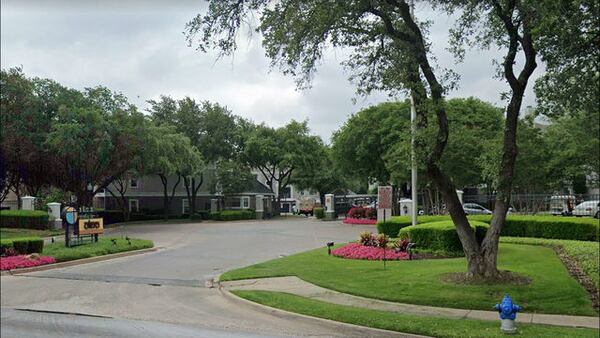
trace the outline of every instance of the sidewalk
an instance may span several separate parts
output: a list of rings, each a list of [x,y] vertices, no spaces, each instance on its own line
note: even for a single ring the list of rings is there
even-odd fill
[[[296,277],[281,277],[220,282],[221,287],[227,290],[257,290],[283,292],[289,293],[308,298],[341,305],[345,305],[376,310],[428,316],[438,316],[459,319],[471,319],[499,321],[498,313],[494,311],[471,310],[424,306],[391,302],[361,297],[326,289],[304,281]],[[517,322],[573,327],[580,327],[600,329],[599,317],[574,316],[524,313],[518,313]]]

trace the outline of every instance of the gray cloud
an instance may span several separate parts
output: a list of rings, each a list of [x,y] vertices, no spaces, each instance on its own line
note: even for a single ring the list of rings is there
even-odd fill
[[[270,69],[258,36],[240,41],[242,46],[233,59],[216,60],[215,53],[202,54],[187,46],[183,32],[185,24],[206,5],[195,1],[157,2],[125,1],[82,2],[56,1],[15,1],[2,0],[1,23],[1,66],[5,68],[22,65],[27,75],[52,78],[70,87],[79,88],[102,85],[121,92],[142,109],[146,107],[146,100],[156,98],[162,94],[180,97],[188,95],[196,99],[216,101],[229,107],[236,114],[275,126],[283,125],[292,118],[298,120],[308,119],[312,130],[328,141],[332,131],[340,127],[350,114],[370,105],[388,100],[387,94],[377,93],[353,103],[355,88],[347,80],[348,76],[340,66],[344,53],[332,51],[327,53],[310,90],[296,91],[293,79],[282,75],[277,69]],[[431,38],[440,68],[452,68],[462,76],[459,89],[450,93],[450,97],[475,96],[502,106],[499,93],[508,88],[502,81],[492,78],[494,70],[490,59],[502,57],[498,51],[469,52],[463,64],[455,65],[452,57],[447,50],[447,30],[453,19],[439,14],[422,11],[426,17],[434,18],[435,23],[431,28]],[[525,105],[534,104],[534,97],[530,89],[526,96]]]

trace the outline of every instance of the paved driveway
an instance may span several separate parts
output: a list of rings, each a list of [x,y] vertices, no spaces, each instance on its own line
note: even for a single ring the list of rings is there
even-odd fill
[[[35,336],[37,332],[47,336],[60,336],[66,334],[73,336],[163,336],[164,331],[181,332],[182,336],[208,337],[221,335],[246,337],[261,336],[373,336],[373,332],[360,329],[342,328],[334,323],[326,324],[312,320],[298,320],[292,316],[256,311],[254,307],[230,300],[222,295],[217,289],[205,287],[206,282],[224,271],[322,246],[328,241],[342,242],[357,238],[360,232],[374,227],[355,225],[346,225],[339,222],[323,222],[312,219],[291,217],[274,220],[218,223],[136,225],[109,230],[110,234],[152,239],[160,250],[146,254],[59,269],[54,269],[25,275],[1,277],[2,330],[13,336]]]

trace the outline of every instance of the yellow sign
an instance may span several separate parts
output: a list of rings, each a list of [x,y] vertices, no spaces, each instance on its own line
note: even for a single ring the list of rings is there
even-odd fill
[[[78,230],[78,235],[99,234],[103,233],[103,218],[91,218],[89,219],[79,219]]]

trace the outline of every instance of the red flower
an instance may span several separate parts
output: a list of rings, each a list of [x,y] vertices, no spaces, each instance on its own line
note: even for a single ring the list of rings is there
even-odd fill
[[[349,243],[349,244],[333,250],[332,253],[335,256],[344,258],[355,259],[378,260],[383,260],[384,254],[384,249],[376,247],[368,246],[364,246],[357,243]],[[404,252],[395,252],[393,249],[387,248],[385,250],[385,260],[408,260],[409,258],[408,253]]]
[[[27,257],[23,255],[18,256],[0,257],[0,270],[10,270],[18,268],[22,268],[31,267],[48,264],[55,263],[56,261],[53,257],[47,256],[41,256],[36,259],[32,259]]]

